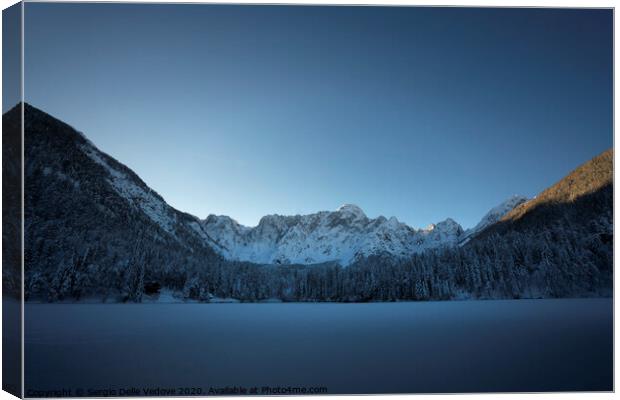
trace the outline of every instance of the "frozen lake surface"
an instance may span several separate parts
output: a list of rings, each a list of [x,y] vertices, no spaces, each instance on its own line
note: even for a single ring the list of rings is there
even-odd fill
[[[210,388],[237,387],[326,387],[330,393],[443,392],[612,390],[612,299],[562,299],[556,300],[461,301],[445,302],[342,304],[287,303],[283,304],[27,304],[25,310],[25,383],[27,396],[42,390],[71,390],[73,395],[95,390],[119,390],[131,388],[199,388],[207,395]]]

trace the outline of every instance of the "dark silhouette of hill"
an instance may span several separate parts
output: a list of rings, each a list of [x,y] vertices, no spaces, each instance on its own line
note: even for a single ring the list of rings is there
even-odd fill
[[[210,263],[217,263],[220,259],[207,244],[196,217],[180,212],[169,206],[130,169],[99,150],[80,133],[67,124],[25,103],[24,114],[25,197],[24,201],[25,223],[25,294],[27,298],[33,294],[43,295],[48,300],[98,295],[127,300],[140,301],[146,284],[153,281],[173,283],[188,272]],[[13,126],[22,117],[16,108],[5,114],[4,119]]]
[[[3,115],[2,122],[3,131],[2,136],[3,143],[2,150],[3,155],[2,174],[3,197],[2,202],[3,228],[3,254],[2,258],[3,268],[3,294],[17,298],[21,298],[21,255],[21,196],[22,192],[21,173],[21,139],[22,135],[21,116],[21,104],[19,104]]]

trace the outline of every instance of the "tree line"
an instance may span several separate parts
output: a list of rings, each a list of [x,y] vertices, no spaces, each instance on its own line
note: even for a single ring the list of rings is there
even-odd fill
[[[477,299],[552,298],[583,296],[610,296],[612,291],[613,248],[609,218],[600,218],[583,227],[573,225],[569,230],[561,220],[544,230],[496,233],[475,240],[463,246],[432,250],[406,258],[397,258],[383,253],[358,260],[346,268],[334,263],[315,265],[259,265],[246,262],[236,262],[201,254],[180,257],[163,244],[154,245],[148,241],[136,240],[127,257],[107,254],[105,246],[86,247],[80,252],[72,251],[54,268],[38,269],[37,273],[27,275],[26,296],[52,301],[97,297],[107,301],[140,302],[166,288],[189,300],[208,301],[214,298],[231,298],[249,302],[273,299],[288,301],[324,301],[345,302]]]

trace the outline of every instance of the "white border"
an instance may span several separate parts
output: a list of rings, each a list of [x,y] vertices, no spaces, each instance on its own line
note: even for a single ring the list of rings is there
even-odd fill
[[[333,1],[325,0],[303,1],[296,0],[282,1],[247,0],[230,2],[214,1],[189,1],[161,0],[139,1],[134,0],[130,3],[190,3],[205,4],[212,3],[259,4],[338,5],[368,5],[401,6],[458,6],[481,7],[547,7],[570,8],[616,8],[616,1],[584,0],[552,0],[528,1],[506,0],[501,1],[493,0],[480,0],[476,1],[460,0],[439,1],[435,0],[418,1],[400,0],[372,0],[372,3],[352,0],[339,0]],[[493,393],[485,394],[431,395],[376,395],[378,399],[386,399],[402,400],[406,399],[439,400],[459,398],[464,400],[483,399],[551,399],[579,398],[596,399],[609,399],[615,397],[614,393],[570,393],[500,394]],[[618,111],[615,100],[615,95],[618,83],[615,79],[618,66],[616,58],[615,45],[618,41],[618,33],[614,28],[614,149],[615,147],[615,119]],[[22,2],[21,83],[21,95],[24,99],[24,6]],[[23,236],[24,222],[22,218],[22,359],[24,354],[23,337],[24,333],[23,312],[23,286],[24,282],[23,269]],[[313,396],[309,399],[326,399],[335,400],[355,398],[363,398],[368,396]],[[22,126],[22,216],[24,211],[23,198],[24,183],[23,146],[23,123]],[[618,383],[618,370],[615,366],[615,360],[617,360],[618,348],[614,345],[614,383]],[[619,300],[615,295],[614,300],[614,343],[618,333],[615,316],[615,310]],[[617,250],[616,243],[614,240],[614,265],[619,265],[620,255]],[[12,0],[0,0],[0,5],[4,9],[16,3]],[[6,392],[0,391],[0,400],[7,400],[16,398]],[[616,195],[616,186],[614,186],[614,210],[618,207],[620,201]],[[618,237],[618,228],[614,211],[614,238]],[[91,1],[64,0],[60,2],[108,2],[106,1]],[[290,396],[286,398],[298,400],[309,397],[299,396]],[[616,285],[618,278],[618,274],[614,274],[614,293],[616,293]],[[23,388],[24,371],[22,362],[22,394]],[[251,397],[266,400],[270,397]],[[0,17],[0,44],[2,34]],[[185,399],[180,397],[174,397],[170,399]],[[30,2],[47,0],[28,0]],[[0,91],[3,85],[0,79]],[[616,159],[614,153],[614,167]]]

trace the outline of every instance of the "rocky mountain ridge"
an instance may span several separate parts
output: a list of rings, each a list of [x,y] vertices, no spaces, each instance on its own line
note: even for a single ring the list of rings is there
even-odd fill
[[[270,215],[263,217],[256,227],[243,226],[228,216],[209,215],[202,223],[204,229],[215,243],[214,248],[219,254],[228,259],[265,264],[311,264],[335,261],[345,266],[355,261],[371,255],[384,254],[402,258],[431,249],[454,246],[495,222],[514,207],[527,199],[521,196],[514,196],[499,206],[492,209],[474,229],[466,231],[457,222],[450,218],[422,229],[417,229],[401,222],[396,217],[387,218],[380,216],[376,218],[368,218],[361,208],[352,204],[346,204],[334,211],[323,211],[311,214],[290,216]]]

